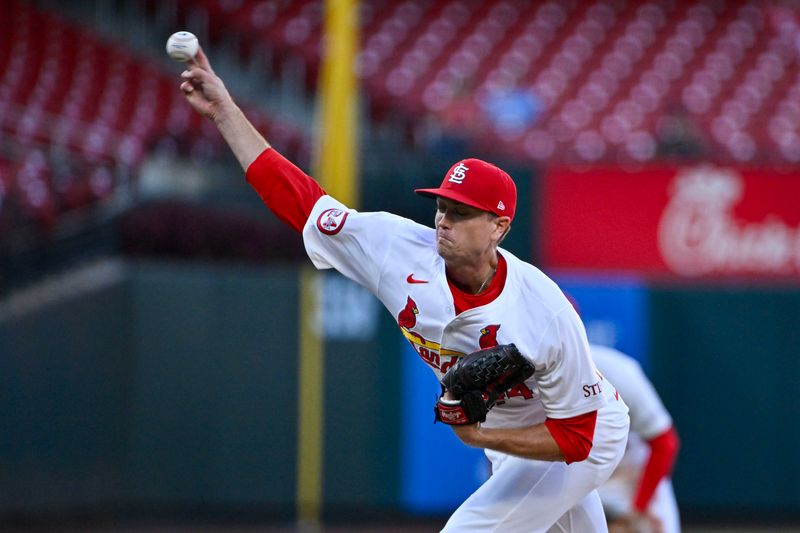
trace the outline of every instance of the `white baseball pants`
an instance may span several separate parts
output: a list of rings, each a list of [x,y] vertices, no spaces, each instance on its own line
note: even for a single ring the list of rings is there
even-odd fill
[[[492,476],[456,510],[441,533],[574,533],[607,532],[607,525],[600,498],[595,489],[609,478],[624,454],[628,430],[628,416],[603,420],[599,417],[595,432],[595,444],[587,460],[569,465],[563,462],[551,462],[525,459],[487,450],[486,455],[492,463]]]

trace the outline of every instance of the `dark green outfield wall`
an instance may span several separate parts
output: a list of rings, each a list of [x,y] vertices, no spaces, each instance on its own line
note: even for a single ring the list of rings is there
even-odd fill
[[[49,306],[10,322],[0,322],[0,476],[0,509],[18,508],[35,509],[49,506],[84,505],[99,501],[115,501],[126,496],[132,471],[128,461],[130,422],[125,416],[131,397],[131,368],[134,353],[131,347],[133,309],[127,284],[116,284],[103,290],[73,300],[67,305]]]
[[[296,268],[244,268],[143,263],[124,266],[124,276],[102,289],[47,305],[31,313],[0,322],[0,512],[56,510],[99,507],[174,508],[203,506],[245,508],[260,512],[290,514],[294,511],[296,446],[298,272]],[[325,501],[346,506],[389,506],[397,500],[397,418],[384,415],[398,396],[399,382],[393,378],[397,355],[377,349],[377,335],[395,333],[388,315],[369,340],[340,339],[328,346],[326,405]]]
[[[401,390],[398,328],[381,308],[380,338],[385,341],[386,350],[375,344],[335,342],[328,345],[326,367],[325,457],[324,500],[329,513],[356,516],[366,511],[397,506],[399,489],[400,466],[400,410]]]
[[[211,267],[188,264],[123,264],[123,275],[101,289],[60,300],[0,322],[0,513],[88,508],[246,509],[289,517],[294,512],[296,445],[298,270],[294,268]],[[675,420],[684,444],[674,478],[679,503],[688,513],[724,516],[746,511],[791,512],[800,508],[800,458],[800,412],[796,389],[800,370],[800,289],[705,289],[660,286],[649,291],[650,360],[653,379]],[[391,317],[375,302],[367,306],[363,297],[340,282],[337,295],[322,311],[334,326],[327,341],[323,496],[328,513],[352,514],[399,507],[400,463],[401,340]],[[373,325],[365,337],[344,327],[355,316]]]
[[[675,420],[683,445],[674,479],[676,492],[682,505],[700,512],[771,510],[797,513],[800,508],[800,454],[800,402],[797,397],[800,369],[800,289],[694,289],[662,287],[651,291],[651,357],[653,378]]]
[[[287,269],[259,270],[200,267],[171,268],[146,264],[137,268],[130,281],[130,293],[135,314],[131,340],[134,357],[131,369],[130,428],[131,464],[136,466],[130,489],[134,499],[161,502],[267,503],[280,506],[292,505],[294,492],[296,367],[297,337],[294,327],[297,310],[296,272]]]

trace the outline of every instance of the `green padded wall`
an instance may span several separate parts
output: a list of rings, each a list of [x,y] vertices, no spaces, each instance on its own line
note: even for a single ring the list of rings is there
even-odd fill
[[[654,381],[674,418],[683,443],[674,479],[678,500],[688,511],[709,512],[726,510],[736,512],[763,509],[790,512],[800,508],[800,485],[796,482],[800,467],[800,403],[797,398],[797,385],[800,372],[800,289],[667,288],[654,289],[651,294],[651,358]]]
[[[68,512],[72,509],[112,509],[191,513],[238,510],[288,517],[294,514],[296,486],[298,269],[294,266],[264,267],[186,263],[122,262],[117,280],[90,292],[53,301],[28,313],[0,320],[0,512]],[[326,344],[324,501],[326,513],[396,507],[398,483],[400,381],[396,325],[373,298],[339,276],[334,286],[344,298],[326,311],[330,319],[355,313],[353,304],[366,305],[359,316],[375,326],[365,335],[336,331]]]

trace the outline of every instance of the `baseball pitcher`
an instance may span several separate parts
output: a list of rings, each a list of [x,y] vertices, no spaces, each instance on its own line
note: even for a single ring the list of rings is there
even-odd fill
[[[608,479],[624,453],[629,423],[627,408],[611,384],[595,369],[584,328],[577,314],[557,285],[537,269],[498,247],[510,227],[516,211],[516,187],[507,172],[479,159],[466,159],[451,166],[439,187],[416,191],[435,200],[434,229],[385,212],[358,213],[325,193],[314,180],[272,149],[241,112],[201,51],[184,72],[180,87],[192,107],[213,121],[246,172],[247,180],[277,216],[302,234],[308,255],[317,269],[333,268],[369,289],[396,319],[400,331],[442,383],[442,394],[433,407],[435,419],[449,426],[465,444],[485,449],[492,466],[492,476],[454,512],[442,531],[453,532],[585,532],[608,531],[597,488]]]

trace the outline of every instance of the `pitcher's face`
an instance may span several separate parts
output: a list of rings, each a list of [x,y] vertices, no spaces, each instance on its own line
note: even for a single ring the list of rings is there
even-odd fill
[[[499,217],[492,213],[458,202],[440,196],[437,200],[437,211],[435,217],[436,239],[437,252],[448,263],[456,263],[463,262],[472,263],[483,255],[497,243],[508,225],[508,217]]]

